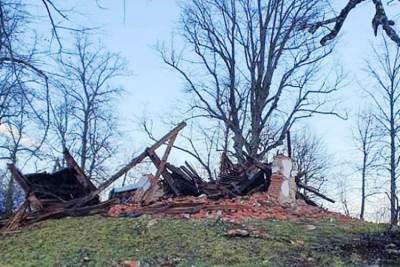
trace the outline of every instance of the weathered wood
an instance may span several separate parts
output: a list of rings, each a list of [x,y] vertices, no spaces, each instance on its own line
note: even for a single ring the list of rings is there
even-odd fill
[[[6,225],[6,231],[13,231],[17,229],[23,220],[26,215],[26,210],[28,207],[29,206],[28,201],[25,201],[18,209],[14,215],[9,219]]]
[[[166,149],[161,159],[161,161],[156,173],[155,177],[158,179],[160,176],[160,174],[164,172],[168,157],[170,153],[176,139],[177,135],[177,133],[171,137],[168,141],[168,144]]]
[[[297,185],[302,188],[313,193],[318,196],[332,203],[334,203],[336,202],[332,199],[319,192],[316,188],[306,185],[301,182],[297,182]]]
[[[200,176],[192,166],[186,161],[185,160],[185,164],[187,167],[194,175],[198,180],[202,180]]]
[[[318,207],[319,205],[308,197],[302,193],[300,192],[296,192],[296,197],[300,199],[304,200],[305,203],[309,205],[316,206]]]
[[[187,176],[191,178],[191,180],[196,181],[197,179],[197,177],[186,167],[185,166],[181,166],[180,168],[182,172],[184,172]]]
[[[194,183],[193,179],[180,169],[171,164],[167,164],[167,168],[171,171],[176,173],[179,174],[182,178],[191,183]]]
[[[176,134],[186,126],[186,122],[182,122],[151,146],[147,148],[140,154],[131,160],[128,164],[123,167],[113,175],[107,180],[99,186],[97,190],[93,191],[87,196],[73,201],[74,205],[78,206],[83,205],[94,198],[122,176],[129,171],[135,166],[143,161],[148,155],[148,151],[154,151]]]
[[[88,190],[92,191],[96,190],[96,187],[94,185],[86,175],[67,149],[63,150],[64,158],[68,167],[69,168],[74,170],[77,174],[77,176],[76,176],[78,180],[83,186],[83,187],[88,189]]]
[[[179,191],[176,187],[170,174],[165,170],[162,173],[162,175],[165,180],[170,187],[177,196],[179,196],[181,195]],[[160,168],[161,160],[154,151],[148,150],[147,149],[147,153],[149,157],[152,161],[156,168]]]
[[[158,200],[165,194],[163,190],[160,186],[158,182],[158,178],[152,175],[150,175],[149,174],[148,179],[150,183],[150,186],[146,192],[144,194],[142,198],[142,200],[145,205],[149,205],[149,204]]]
[[[131,160],[127,165],[123,167],[117,172],[113,175],[109,179],[99,186],[98,190],[98,193],[102,192],[105,189],[123,175],[135,166],[144,160],[148,155],[148,151],[153,151],[153,152],[173,136],[175,135],[186,126],[186,122],[182,122],[179,124],[172,130],[164,136],[151,146],[144,151],[139,155]]]

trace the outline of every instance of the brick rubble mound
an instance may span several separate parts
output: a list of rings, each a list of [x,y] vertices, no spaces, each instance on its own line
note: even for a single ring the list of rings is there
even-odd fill
[[[119,204],[114,206],[109,209],[108,214],[113,217],[126,216],[137,217],[144,214],[149,214],[156,218],[222,218],[228,220],[238,220],[250,218],[261,219],[294,220],[309,218],[319,219],[328,218],[332,218],[344,222],[356,220],[352,218],[339,213],[329,211],[320,207],[311,206],[299,199],[295,205],[287,206],[280,205],[277,200],[272,198],[266,193],[256,193],[249,196],[245,196],[228,199],[211,200],[205,196],[195,197],[191,196],[181,197],[176,197],[162,200],[147,206],[143,206],[139,204]]]

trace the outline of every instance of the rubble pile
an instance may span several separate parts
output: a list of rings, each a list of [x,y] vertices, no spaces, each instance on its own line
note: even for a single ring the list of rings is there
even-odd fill
[[[171,198],[167,199],[145,206],[138,203],[131,203],[114,205],[109,210],[108,215],[115,217],[121,216],[128,217],[137,217],[145,214],[158,218],[164,217],[171,218],[195,218],[222,219],[230,221],[238,221],[249,218],[260,219],[293,220],[308,218],[333,218],[340,221],[345,222],[352,220],[350,217],[337,213],[328,211],[319,207],[313,206],[306,203],[302,200],[297,200],[296,205],[282,205],[278,200],[273,198],[268,193],[260,192],[247,196],[241,196],[228,199],[223,199],[213,200],[204,195],[197,197],[190,196]]]
[[[321,193],[316,189],[301,183],[291,158],[283,155],[277,155],[271,163],[260,162],[250,157],[243,163],[237,164],[233,163],[224,152],[221,157],[220,172],[215,180],[204,180],[189,163],[185,161],[185,166],[177,167],[167,161],[179,132],[185,127],[186,123],[182,122],[151,146],[146,149],[104,182],[96,187],[86,175],[68,151],[64,151],[64,157],[67,167],[51,173],[39,173],[24,175],[12,164],[8,165],[12,176],[26,193],[26,200],[16,212],[5,224],[7,230],[15,230],[20,226],[50,218],[59,218],[65,216],[78,216],[97,213],[107,213],[112,216],[130,216],[135,217],[145,214],[150,214],[155,216],[188,217],[199,218],[222,217],[229,219],[252,218],[266,219],[270,218],[279,219],[293,219],[303,217],[319,218],[324,217],[333,217],[345,220],[345,217],[319,208],[313,200],[304,192],[309,192],[328,201],[335,202]],[[139,188],[131,185],[128,191],[115,190],[110,193],[111,199],[102,203],[99,198],[100,193],[126,174],[134,167],[142,162],[145,158],[149,158],[157,169],[156,174],[147,176],[150,186],[146,188]],[[155,151],[165,143],[166,148],[160,158]],[[120,204],[107,209],[116,202]]]

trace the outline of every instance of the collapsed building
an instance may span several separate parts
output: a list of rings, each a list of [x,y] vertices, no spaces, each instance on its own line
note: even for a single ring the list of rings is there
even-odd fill
[[[54,218],[92,214],[101,212],[113,216],[139,216],[145,214],[176,214],[196,217],[215,212],[230,214],[238,214],[246,211],[250,217],[268,218],[269,208],[271,204],[283,207],[300,207],[299,214],[317,214],[327,212],[319,207],[306,210],[306,206],[317,206],[315,202],[304,194],[300,192],[300,188],[332,202],[333,200],[320,193],[314,188],[299,182],[294,164],[290,157],[278,154],[271,163],[265,163],[250,158],[243,164],[234,164],[226,154],[222,153],[220,172],[216,180],[206,180],[187,162],[182,166],[178,167],[168,162],[168,158],[179,132],[187,125],[182,122],[151,146],[147,148],[103,183],[96,187],[85,174],[68,151],[63,152],[67,168],[51,173],[22,174],[13,164],[9,165],[12,176],[26,193],[26,200],[10,219],[5,224],[7,229],[11,231],[16,229],[20,226],[50,218]],[[156,168],[156,174],[147,176],[149,184],[146,188],[131,185],[124,189],[115,189],[110,191],[110,200],[100,202],[99,194],[141,162],[148,157]],[[161,158],[155,151],[165,143],[166,147]],[[247,204],[242,201],[247,198]]]

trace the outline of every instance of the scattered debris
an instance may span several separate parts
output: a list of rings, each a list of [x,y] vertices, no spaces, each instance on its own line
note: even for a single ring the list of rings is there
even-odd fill
[[[125,216],[136,217],[146,214],[184,218],[213,218],[238,219],[248,217],[264,219],[270,218],[285,219],[304,217],[318,218],[327,216],[342,219],[348,218],[316,207],[316,203],[298,191],[299,187],[323,199],[333,202],[333,200],[307,185],[300,183],[296,177],[296,169],[292,160],[288,157],[281,155],[275,156],[273,163],[266,163],[250,158],[242,164],[234,164],[224,152],[221,157],[220,173],[217,179],[211,181],[203,179],[189,163],[185,161],[185,166],[177,167],[168,162],[168,158],[178,134],[187,125],[183,121],[163,137],[145,150],[103,183],[96,187],[85,174],[68,151],[64,151],[64,157],[67,164],[67,168],[51,173],[39,173],[24,175],[12,164],[8,166],[14,179],[18,182],[26,193],[26,200],[16,212],[6,223],[7,231],[13,231],[22,225],[50,218],[57,218],[65,216],[74,216],[105,212],[112,216]],[[100,203],[99,194],[138,164],[142,162],[145,158],[149,158],[157,169],[155,175],[148,175],[149,188],[141,188],[130,186],[112,190],[110,194],[110,200]],[[156,150],[165,143],[166,148],[161,158],[157,155]],[[118,200],[120,204],[107,209]]]
[[[232,229],[228,230],[226,235],[232,237],[246,237],[250,236],[250,235],[249,231],[248,231],[244,229]]]
[[[8,231],[12,231],[16,229],[21,225],[27,224],[49,218],[54,218],[64,216],[76,216],[95,213],[102,211],[104,212],[106,207],[114,202],[110,201],[101,203],[97,194],[83,206],[75,207],[76,200],[89,195],[97,189],[80,168],[67,149],[64,153],[64,159],[67,164],[67,168],[51,173],[22,174],[15,165],[9,163],[8,167],[13,177],[19,184],[26,194],[26,201],[18,208],[16,212],[5,224]]]
[[[306,230],[307,230],[311,231],[316,229],[316,226],[308,224],[309,225],[305,225]]]

